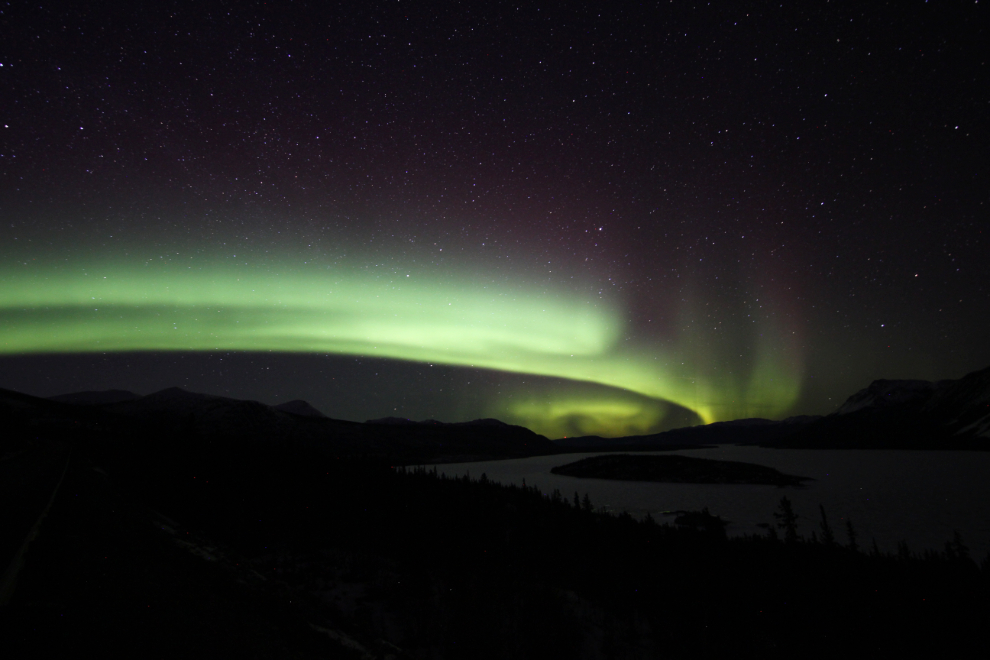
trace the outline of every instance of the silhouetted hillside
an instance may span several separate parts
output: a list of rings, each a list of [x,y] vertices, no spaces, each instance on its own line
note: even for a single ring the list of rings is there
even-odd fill
[[[990,367],[967,375],[959,380],[947,380],[934,383],[926,381],[899,381],[879,380],[853,395],[835,412],[801,429],[789,436],[766,444],[783,447],[828,448],[970,449],[990,450]]]
[[[461,423],[421,422],[386,423],[378,422],[359,423],[327,418],[303,401],[271,406],[259,402],[191,392],[175,387],[144,396],[128,396],[119,391],[76,394],[44,399],[0,389],[0,415],[36,436],[71,429],[75,432],[99,433],[104,437],[132,437],[154,432],[194,438],[235,439],[240,443],[273,443],[298,442],[333,456],[355,456],[376,457],[398,463],[411,463],[474,460],[555,453],[556,449],[549,440],[525,428],[487,419]]]
[[[308,402],[301,400],[293,400],[285,403],[275,405],[274,408],[286,412],[301,416],[322,418],[327,416],[312,406]]]
[[[990,367],[959,379],[936,382],[879,380],[849,397],[836,412],[823,417],[800,416],[778,421],[755,418],[686,427],[656,434],[615,438],[588,436],[548,440],[525,428],[490,419],[456,423],[386,417],[361,424],[328,418],[304,401],[293,401],[275,406],[171,388],[142,397],[122,390],[68,394],[45,400],[5,390],[0,391],[0,406],[10,418],[39,430],[71,425],[110,430],[136,424],[211,437],[236,437],[244,441],[276,441],[298,440],[335,455],[377,456],[401,463],[461,461],[560,453],[670,450],[724,444],[756,444],[764,446],[816,448],[990,449]]]
[[[492,484],[488,479],[448,479],[426,471],[396,468],[395,458],[420,460],[453,451],[490,451],[503,456],[554,449],[546,438],[500,423],[355,423],[296,415],[264,404],[198,394],[173,388],[134,400],[78,406],[0,390],[0,415],[16,450],[0,454],[0,553],[17,578],[0,589],[0,638],[11,657],[100,657],[471,658],[574,658],[873,657],[877,656],[984,657],[990,652],[984,628],[990,609],[989,563],[979,568],[958,536],[940,553],[884,555],[860,553],[854,535],[842,546],[822,513],[821,536],[803,539],[794,531],[797,515],[783,498],[776,527],[757,537],[725,538],[723,521],[709,512],[679,512],[674,527],[598,512],[588,497]],[[969,411],[981,395],[978,381],[944,391],[932,408]],[[715,428],[768,428],[773,423],[746,421]]]
[[[53,396],[48,398],[53,401],[81,405],[97,405],[122,402],[140,398],[140,395],[124,390],[105,390],[103,391],[86,391]]]
[[[939,449],[990,450],[990,367],[958,379],[935,382],[915,380],[879,380],[849,397],[837,411],[827,416],[797,416],[778,421],[757,418],[736,420],[682,428],[651,435],[610,438],[590,436],[559,439],[552,442],[564,451],[652,451],[727,444],[755,444],[765,446],[802,448]]]
[[[40,457],[38,494],[43,508],[53,484],[62,485],[27,556],[11,602],[0,610],[0,638],[11,657],[193,657],[528,659],[877,657],[957,657],[986,657],[989,581],[957,538],[940,554],[894,556],[865,555],[826,536],[816,541],[789,534],[787,515],[781,518],[782,535],[725,539],[724,522],[707,512],[678,512],[676,527],[596,512],[590,499],[493,484],[486,479],[446,479],[427,472],[396,469],[379,460],[338,459],[298,441],[244,442],[234,437],[167,433],[150,427],[140,436],[106,439],[90,435],[70,441],[70,451]],[[18,472],[33,453],[0,468]]]

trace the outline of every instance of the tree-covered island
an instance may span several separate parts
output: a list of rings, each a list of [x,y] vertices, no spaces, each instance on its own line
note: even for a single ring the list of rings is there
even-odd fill
[[[781,486],[799,486],[811,478],[785,474],[773,468],[743,462],[706,459],[676,455],[646,455],[614,454],[590,457],[568,464],[552,468],[551,473],[567,476],[633,481],[645,481],[679,483],[741,484],[763,484]]]

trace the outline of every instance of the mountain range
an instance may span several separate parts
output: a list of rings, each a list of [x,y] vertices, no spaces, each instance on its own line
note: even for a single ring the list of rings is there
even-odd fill
[[[130,437],[152,434],[177,434],[193,439],[242,443],[271,443],[298,442],[336,456],[365,456],[383,458],[401,463],[462,461],[574,452],[663,450],[721,444],[753,444],[770,447],[813,448],[981,449],[990,448],[990,367],[957,379],[934,382],[915,380],[878,380],[849,397],[835,412],[824,416],[797,416],[778,421],[752,418],[682,428],[651,435],[608,438],[589,436],[550,440],[523,427],[488,419],[448,424],[433,419],[419,422],[390,416],[361,423],[329,418],[305,401],[297,400],[273,406],[257,402],[191,392],[175,387],[143,396],[123,390],[77,392],[44,399],[0,388],[0,409],[9,430],[20,429],[22,433],[10,433],[2,453],[15,450],[16,438],[94,434]]]
[[[775,446],[801,448],[829,447],[834,448],[990,449],[990,367],[958,379],[934,382],[913,380],[879,380],[848,398],[836,412],[816,420],[777,441]]]
[[[959,379],[934,382],[919,380],[878,380],[852,395],[833,413],[823,416],[797,416],[778,421],[758,418],[737,420],[676,429],[656,434],[618,438],[591,436],[555,440],[556,446],[583,451],[632,451],[660,450],[683,445],[750,444],[772,447],[808,448],[913,449],[990,449],[990,367],[969,374]]]
[[[273,406],[258,402],[192,392],[174,387],[144,396],[121,390],[71,393],[44,399],[0,388],[0,411],[10,431],[6,443],[45,436],[51,439],[103,436],[130,438],[152,435],[198,439],[211,442],[269,444],[297,443],[318,449],[332,456],[362,456],[411,463],[422,461],[444,462],[555,453],[559,451],[550,440],[525,428],[487,419],[453,424],[432,421],[416,422],[388,418],[362,423],[331,419],[301,399]]]

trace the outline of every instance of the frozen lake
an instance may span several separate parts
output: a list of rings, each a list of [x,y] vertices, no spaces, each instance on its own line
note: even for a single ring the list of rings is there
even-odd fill
[[[649,512],[659,521],[671,521],[662,511],[708,509],[730,522],[728,534],[765,533],[757,524],[774,522],[772,514],[783,495],[789,498],[800,516],[798,532],[804,537],[819,529],[819,504],[823,504],[839,542],[846,543],[845,522],[850,518],[858,534],[860,545],[868,548],[874,538],[882,551],[895,551],[899,540],[905,540],[913,551],[942,548],[957,529],[977,562],[990,553],[990,452],[863,450],[793,450],[726,445],[715,448],[663,452],[695,457],[748,462],[772,467],[789,474],[815,478],[803,488],[748,485],[675,484],[582,479],[551,474],[549,469],[599,453],[574,454],[435,466],[439,473],[461,476],[468,472],[475,479],[485,473],[489,479],[505,484],[536,486],[547,493],[557,489],[570,500],[576,492],[589,495],[594,505],[618,512],[624,510],[639,518]]]

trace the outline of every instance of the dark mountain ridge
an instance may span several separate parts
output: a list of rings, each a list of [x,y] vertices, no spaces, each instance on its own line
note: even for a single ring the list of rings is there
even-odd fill
[[[76,433],[178,433],[196,437],[245,442],[274,442],[297,441],[335,455],[377,456],[401,463],[465,461],[561,453],[613,451],[653,451],[727,444],[751,444],[773,447],[815,448],[990,449],[990,367],[957,379],[934,382],[915,380],[878,380],[849,397],[834,413],[823,417],[799,416],[779,421],[751,418],[682,428],[651,435],[610,438],[587,436],[551,441],[523,427],[488,418],[457,423],[389,417],[358,423],[329,418],[302,400],[275,405],[192,392],[174,386],[143,397],[123,390],[66,394],[44,399],[0,388],[0,413],[13,425],[35,434]]]
[[[334,456],[358,456],[382,458],[401,464],[432,461],[473,460],[555,453],[556,449],[549,440],[525,428],[488,419],[459,423],[426,422],[397,424],[376,422],[360,423],[328,418],[304,401],[294,401],[274,406],[252,401],[187,391],[176,386],[144,396],[118,390],[70,394],[44,399],[0,388],[0,415],[20,431],[12,435],[20,437],[99,435],[125,438],[172,435],[213,442],[236,444],[297,442]]]
[[[309,417],[326,418],[327,416],[304,400],[294,400],[273,406],[276,409],[291,413],[300,416]]]
[[[990,367],[968,374],[960,379],[934,382],[910,380],[879,380],[849,397],[837,411],[769,444],[782,447],[821,448],[973,449],[978,450],[990,449]]]
[[[920,380],[878,380],[852,395],[834,412],[825,416],[797,416],[778,421],[756,418],[744,419],[676,429],[656,434],[618,438],[587,436],[554,440],[554,444],[568,451],[651,451],[725,444],[749,444],[773,447],[812,448],[911,449],[959,449],[990,450],[990,367],[968,374],[961,379],[932,382]]]
[[[49,400],[65,403],[80,405],[94,405],[116,403],[140,398],[140,395],[124,390],[112,390],[78,392],[48,397]]]

